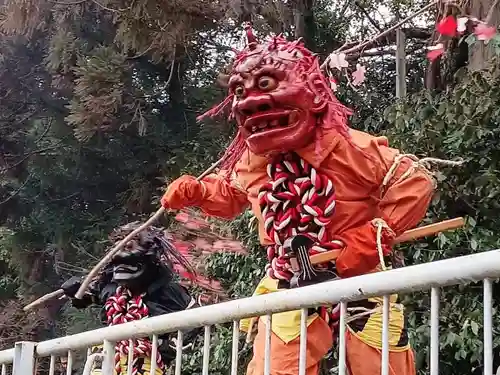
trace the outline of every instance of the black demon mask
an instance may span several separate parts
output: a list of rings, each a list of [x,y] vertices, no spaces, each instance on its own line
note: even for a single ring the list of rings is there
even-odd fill
[[[172,245],[164,230],[154,227],[150,227],[137,235],[127,243],[125,247],[116,254],[113,259],[108,268],[112,273],[112,279],[117,283],[126,287],[136,289],[147,285],[158,277],[160,270],[167,271],[172,275],[172,262],[177,262],[189,269],[190,265]],[[115,245],[141,224],[138,222],[133,222],[121,227],[117,229],[111,234],[110,239]]]

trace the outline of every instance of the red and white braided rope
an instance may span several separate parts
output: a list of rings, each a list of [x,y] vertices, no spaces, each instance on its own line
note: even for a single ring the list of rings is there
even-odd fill
[[[111,296],[106,302],[104,307],[106,312],[108,326],[115,325],[142,319],[149,317],[149,310],[143,300],[143,295],[133,296],[131,292],[126,288],[119,286],[116,291],[115,295]],[[140,357],[152,357],[152,342],[147,338],[133,339],[133,355],[132,374],[126,375],[135,375],[139,373],[138,362]],[[121,375],[121,367],[120,360],[121,356],[128,356],[129,352],[129,340],[122,340],[116,344],[115,351],[115,367],[116,375]],[[164,365],[160,353],[157,353],[157,368],[164,370]]]
[[[327,231],[327,227],[331,222],[335,207],[335,190],[332,181],[325,175],[319,172],[312,166],[296,154],[289,153],[280,156],[267,166],[267,173],[270,181],[261,187],[258,197],[261,210],[264,220],[265,231],[274,243],[266,248],[269,262],[266,268],[267,275],[272,278],[288,280],[292,277],[291,266],[287,258],[289,251],[284,245],[286,240],[291,237],[300,234],[307,236],[315,241],[310,251],[310,255],[336,249],[342,249],[345,245],[340,241],[330,240]]]

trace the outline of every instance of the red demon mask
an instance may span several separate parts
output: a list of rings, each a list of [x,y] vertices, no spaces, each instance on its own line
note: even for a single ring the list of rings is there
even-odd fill
[[[310,52],[304,49],[277,38],[265,45],[257,45],[242,59],[235,63],[229,82],[229,88],[234,97],[232,105],[232,111],[242,135],[251,151],[256,154],[263,155],[294,150],[304,147],[314,139],[314,130],[319,115],[324,111],[326,102],[319,97],[313,90],[314,81],[319,79],[318,74],[310,71],[314,58]]]
[[[242,148],[247,148],[255,154],[265,156],[297,150],[314,141],[317,134],[317,129],[328,127],[336,128],[342,134],[347,135],[347,116],[351,113],[335,97],[320,69],[318,59],[298,41],[288,42],[281,36],[274,37],[266,43],[258,44],[248,25],[247,29],[248,45],[243,51],[237,53],[229,78],[229,94],[225,101],[200,117],[213,116],[220,112],[232,102],[232,111],[231,116],[235,118],[239,130],[238,135],[226,154],[230,167],[242,155]]]

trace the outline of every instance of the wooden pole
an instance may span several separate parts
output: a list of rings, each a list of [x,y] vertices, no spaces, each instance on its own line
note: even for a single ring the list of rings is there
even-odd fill
[[[63,289],[59,289],[55,291],[47,294],[27,305],[23,308],[23,311],[27,311],[37,306],[55,298],[64,296],[64,291]]]
[[[109,251],[106,255],[90,272],[83,281],[81,286],[75,295],[75,298],[80,299],[84,296],[90,283],[94,277],[96,277],[102,268],[111,261],[115,254],[124,247],[132,239],[139,233],[151,226],[161,218],[165,212],[165,208],[162,207],[157,210],[155,214],[139,227],[134,230]],[[199,181],[209,174],[224,160],[221,158],[196,178]]]
[[[401,235],[395,239],[394,244],[412,241],[424,237],[436,234],[442,232],[459,228],[465,225],[464,218],[460,217],[458,218],[452,219],[406,231]],[[334,261],[339,256],[342,250],[333,250],[313,255],[310,258],[312,265]]]
[[[405,51],[406,41],[406,37],[402,29],[398,28],[396,31],[396,97],[399,99],[406,97],[406,55]]]

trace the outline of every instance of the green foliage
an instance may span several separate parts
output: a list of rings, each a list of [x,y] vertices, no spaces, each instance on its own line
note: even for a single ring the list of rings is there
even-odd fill
[[[469,216],[467,227],[463,230],[439,235],[435,238],[405,246],[404,249],[408,264],[422,263],[499,248],[500,244],[498,229],[500,223],[498,213],[500,147],[498,140],[500,136],[500,71],[498,61],[493,61],[489,70],[474,73],[460,72],[461,80],[454,88],[440,94],[432,95],[426,91],[410,96],[404,101],[385,110],[387,135],[394,146],[411,153],[448,159],[462,158],[467,162],[457,170],[442,170],[436,173],[440,188],[431,208],[428,219],[433,221],[463,215]],[[480,283],[442,289],[441,295],[440,330],[440,373],[445,374],[455,374],[480,368],[482,360],[482,296]],[[428,293],[416,293],[405,297],[404,301],[408,309],[411,339],[417,354],[418,367],[423,372],[428,366],[430,298]],[[500,321],[498,315],[494,315],[494,333]],[[500,341],[495,339],[494,346],[498,347]]]
[[[200,125],[194,117],[220,100],[226,93],[211,84],[230,59],[220,41],[237,43],[241,35],[234,33],[234,16],[239,16],[240,3],[185,1],[89,1],[64,3],[45,0],[7,0],[2,9],[0,48],[0,301],[13,300],[18,305],[37,296],[57,288],[63,280],[94,265],[104,252],[106,236],[112,228],[131,220],[141,220],[155,210],[166,183],[184,173],[196,175],[208,167],[226,145],[235,129],[213,122]],[[408,98],[395,105],[395,66],[393,57],[379,56],[367,60],[367,89],[340,88],[339,98],[356,111],[352,126],[372,132],[385,132],[394,146],[415,154],[446,158],[462,157],[468,162],[458,170],[444,169],[436,175],[441,187],[426,221],[468,215],[468,228],[403,247],[408,264],[427,262],[499,247],[498,231],[500,86],[498,63],[494,63],[489,71],[469,74],[465,69],[456,73],[456,85],[439,93],[421,92],[426,64],[418,42],[409,41],[408,70]],[[480,287],[476,284],[444,289],[441,296],[441,369],[443,375],[465,373],[480,366],[482,324]],[[392,1],[360,1],[346,8],[344,1],[315,1],[316,32],[314,40],[317,52],[322,56],[341,46],[346,39],[354,40],[374,33],[374,27],[361,9],[375,16],[382,3],[400,20],[426,2]],[[231,298],[249,297],[263,274],[266,253],[259,244],[250,212],[224,225],[224,229],[238,236],[250,250],[249,255],[215,254],[207,260],[210,274],[222,282]],[[428,367],[429,293],[416,293],[404,297],[409,314],[410,332],[421,373]],[[56,305],[49,308],[42,319],[56,325],[53,331],[38,331],[33,339],[40,340],[99,326],[96,310],[81,311]],[[290,37],[295,29],[293,2],[268,2],[254,21],[260,30],[282,31]],[[214,327],[211,351],[210,374],[228,374],[232,328],[230,323]],[[184,355],[185,374],[201,374],[202,342],[198,342],[194,351]],[[241,373],[251,354],[240,339]],[[497,37],[489,43],[497,50],[500,44]],[[336,357],[326,366],[334,367]],[[472,36],[465,43],[477,42]],[[495,315],[494,328],[500,323]]]
[[[227,324],[221,325],[219,324],[211,327],[210,356],[209,370],[210,374],[219,375],[226,375],[231,367],[232,329],[232,324]],[[194,349],[183,354],[183,362],[182,373],[188,375],[201,373],[203,357],[203,340],[199,339]],[[248,349],[242,351],[240,346],[239,368],[238,372],[243,373],[245,372],[250,352]],[[242,340],[240,336],[240,345]]]
[[[95,134],[96,129],[109,129],[116,125],[115,115],[126,100],[124,96],[126,80],[125,73],[126,69],[125,58],[109,48],[104,47],[96,49],[90,57],[80,58],[74,71],[76,77],[74,90],[75,96],[69,107],[71,113],[67,118],[68,124],[77,127],[76,138],[82,140],[88,140]],[[140,125],[140,135],[145,133],[144,125]]]

